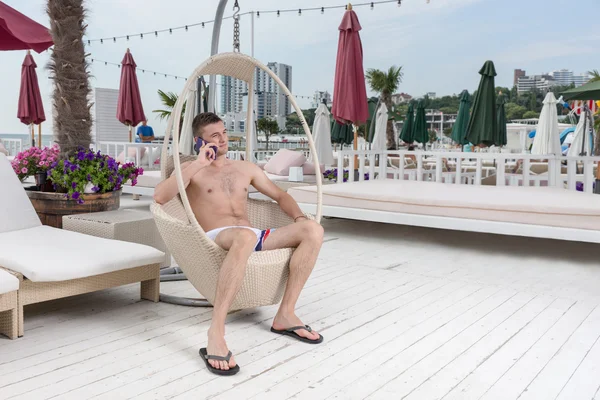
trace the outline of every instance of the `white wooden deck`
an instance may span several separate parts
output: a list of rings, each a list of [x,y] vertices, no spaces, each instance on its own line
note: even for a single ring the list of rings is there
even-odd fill
[[[138,287],[133,285],[28,307],[26,311],[26,336],[17,340],[0,339],[0,399],[189,399],[326,399],[591,399],[600,397],[600,247],[594,245],[415,228],[341,220],[325,220],[326,239],[319,262],[300,299],[297,311],[303,321],[322,333],[326,341],[314,347],[268,331],[277,307],[267,307],[233,313],[229,316],[226,339],[242,370],[235,377],[218,377],[208,372],[197,351],[205,345],[211,310],[140,301]],[[196,293],[188,282],[163,283],[162,292],[194,297]]]

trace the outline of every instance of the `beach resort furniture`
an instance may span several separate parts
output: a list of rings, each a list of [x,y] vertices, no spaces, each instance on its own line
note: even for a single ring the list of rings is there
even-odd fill
[[[164,253],[152,247],[145,245],[95,237],[84,234],[42,225],[23,187],[5,156],[0,154],[0,183],[2,190],[0,203],[0,267],[12,271],[22,281],[17,294],[18,336],[24,335],[23,308],[28,305],[137,282],[141,282],[141,298],[157,302],[159,294],[159,268],[165,257]]]
[[[322,188],[323,216],[455,230],[600,243],[600,196],[554,187],[524,187],[442,184],[433,182],[393,180],[374,180],[328,185]],[[315,186],[293,187],[287,191],[299,204],[302,210],[309,213],[315,210]]]
[[[227,253],[207,236],[194,215],[185,190],[180,164],[188,159],[179,153],[179,124],[173,121],[179,121],[184,103],[184,96],[179,96],[167,125],[165,143],[173,131],[173,156],[168,156],[167,146],[163,147],[161,158],[162,179],[167,179],[174,169],[180,194],[163,206],[153,202],[151,209],[162,237],[178,265],[195,288],[211,305],[214,301],[219,270]],[[235,310],[279,303],[283,296],[289,272],[289,264],[294,248],[254,252],[249,258],[243,283],[231,306],[231,310]],[[249,93],[254,92],[253,79],[256,68],[261,69],[274,79],[288,98],[300,118],[312,152],[316,153],[314,144],[309,128],[299,107],[290,92],[280,79],[267,67],[259,61],[240,53],[223,53],[211,57],[200,65],[191,75],[181,93],[187,93],[201,75],[221,75],[230,76],[247,82]],[[293,219],[286,215],[275,202],[248,199],[248,215],[251,226],[260,229],[276,228],[292,223]],[[321,184],[322,178],[318,158],[315,156],[316,172],[315,220],[319,223],[321,216]],[[252,96],[249,96],[247,121],[252,119]],[[251,143],[251,124],[246,124],[247,143]],[[251,148],[247,148],[246,159],[250,159]]]
[[[17,338],[18,334],[18,313],[17,290],[19,289],[20,281],[17,275],[1,268],[0,269],[0,333],[11,339]]]

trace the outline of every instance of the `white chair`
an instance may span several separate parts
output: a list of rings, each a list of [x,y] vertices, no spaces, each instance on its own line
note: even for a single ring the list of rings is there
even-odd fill
[[[23,187],[5,156],[0,153],[0,222],[0,267],[13,272],[21,281],[17,297],[18,336],[24,336],[23,313],[23,306],[137,282],[141,282],[141,298],[157,302],[159,294],[159,267],[165,256],[163,252],[149,246],[139,244],[101,238],[42,225]]]

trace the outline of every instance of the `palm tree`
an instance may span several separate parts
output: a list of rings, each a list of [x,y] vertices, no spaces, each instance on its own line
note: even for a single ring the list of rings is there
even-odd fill
[[[592,76],[589,82],[591,82],[600,81],[600,73],[599,71],[595,69],[596,70],[588,71],[588,75]]]
[[[169,118],[178,99],[178,95],[172,92],[165,93],[164,91],[158,89],[158,94],[163,105],[165,109],[154,110],[151,112],[157,113],[160,120],[167,119]],[[183,105],[181,119],[185,113],[185,108],[186,104]]]
[[[88,149],[91,142],[91,132],[92,120],[90,112],[91,104],[88,99],[90,93],[88,63],[85,52],[83,40],[87,25],[85,21],[86,11],[83,6],[83,0],[48,0],[46,9],[50,22],[50,29],[54,45],[50,50],[51,54],[47,67],[50,72],[50,79],[54,80],[53,105],[55,111],[54,126],[62,156],[72,155],[80,145]]]
[[[402,66],[398,67],[394,65],[386,72],[376,69],[369,69],[366,74],[366,78],[372,90],[379,93],[381,101],[385,104],[388,110],[392,110],[392,94],[398,89],[399,85],[402,81],[403,74],[402,70]],[[391,119],[388,119],[386,130],[387,144],[388,149],[395,149],[396,145],[396,142]]]

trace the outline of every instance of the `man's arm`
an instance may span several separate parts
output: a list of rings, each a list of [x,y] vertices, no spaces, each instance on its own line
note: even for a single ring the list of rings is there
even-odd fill
[[[156,186],[154,194],[154,200],[159,204],[165,204],[175,197],[179,192],[175,172],[174,170],[169,178],[161,182]],[[192,177],[201,170],[204,166],[197,162],[186,162],[181,165],[183,179],[185,189],[189,184]]]
[[[281,189],[271,181],[261,168],[250,162],[245,162],[252,175],[252,179],[251,184],[261,193],[269,197],[278,203],[281,209],[296,222],[298,220],[307,219],[295,200],[286,192]]]

